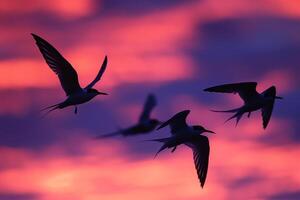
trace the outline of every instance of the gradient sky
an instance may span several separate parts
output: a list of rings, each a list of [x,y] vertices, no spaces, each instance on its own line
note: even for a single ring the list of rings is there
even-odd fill
[[[189,0],[185,1],[147,0],[75,0],[71,1],[53,0],[49,1],[29,0],[0,0],[0,149],[0,200],[142,200],[255,199],[300,199],[300,136],[298,132],[300,117],[300,79],[300,0],[226,0]],[[161,144],[142,142],[147,139],[169,136],[168,129],[132,138],[118,137],[101,141],[92,140],[94,136],[114,131],[118,127],[130,126],[137,120],[146,96],[151,92],[158,96],[158,105],[152,115],[164,121],[175,113],[184,109],[192,109],[188,122],[192,124],[201,124],[218,134],[210,136],[211,154],[207,180],[204,189],[200,188],[189,147],[181,146],[173,155],[168,151],[163,152],[157,159],[152,159]],[[70,61],[79,74],[81,85],[86,85],[93,79],[99,68],[105,55],[108,55],[108,66],[102,80],[95,87],[101,91],[109,93],[79,107],[78,115],[74,115],[72,108],[56,111],[41,120],[39,109],[63,100],[65,96],[57,78],[45,63],[30,34],[36,33],[50,42]],[[263,130],[260,112],[253,113],[250,119],[243,118],[237,128],[233,122],[223,123],[230,116],[220,113],[211,113],[209,109],[236,108],[242,103],[238,96],[204,93],[203,89],[213,85],[240,81],[259,81],[258,90],[262,91],[272,85],[276,85],[278,94],[284,97],[284,101],[277,101],[267,130]]]

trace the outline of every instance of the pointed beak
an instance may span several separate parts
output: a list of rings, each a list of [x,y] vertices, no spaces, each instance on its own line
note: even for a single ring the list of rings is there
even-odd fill
[[[109,95],[106,93],[102,92],[98,92],[97,95]]]
[[[282,101],[283,97],[277,96],[276,96],[275,99],[281,99]]]
[[[210,132],[208,133],[217,134],[214,132],[209,130],[205,130],[205,132]]]

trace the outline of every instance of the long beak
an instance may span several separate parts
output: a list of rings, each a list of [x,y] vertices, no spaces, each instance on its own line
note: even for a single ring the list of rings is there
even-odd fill
[[[217,134],[215,132],[208,130],[205,129],[205,132],[210,132],[208,133]]]
[[[96,93],[99,95],[109,95],[107,93],[101,92]]]
[[[281,99],[282,101],[283,97],[277,96],[276,96],[275,99]]]

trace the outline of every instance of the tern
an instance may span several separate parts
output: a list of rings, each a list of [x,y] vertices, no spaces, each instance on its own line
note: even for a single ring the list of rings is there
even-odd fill
[[[62,109],[69,106],[75,106],[75,114],[77,114],[77,105],[82,104],[89,101],[98,95],[107,95],[107,93],[97,91],[93,87],[101,78],[106,69],[107,63],[107,56],[106,56],[100,69],[95,79],[89,84],[84,88],[80,86],[77,73],[70,63],[50,44],[42,38],[32,33],[32,35],[40,51],[46,62],[50,68],[58,77],[62,87],[65,92],[67,99],[62,102],[48,107],[42,110],[48,110],[47,114],[52,111],[58,109]]]
[[[226,121],[226,122],[236,117],[236,126],[244,114],[244,113],[248,113],[248,119],[252,112],[261,109],[262,115],[263,124],[263,128],[266,129],[271,117],[275,100],[276,99],[283,99],[282,97],[276,96],[276,87],[272,86],[267,89],[261,93],[258,93],[256,90],[257,82],[243,82],[239,83],[226,84],[212,87],[203,90],[208,92],[231,93],[237,94],[237,92],[244,102],[244,105],[238,108],[229,110],[219,111],[213,110],[211,111],[218,112],[223,112],[236,113]]]
[[[129,136],[148,133],[154,130],[161,123],[158,119],[150,118],[150,115],[152,111],[157,104],[157,100],[153,94],[149,94],[144,104],[142,112],[137,123],[137,124],[134,125],[128,128],[119,130],[119,131],[103,135],[101,135],[97,137],[98,139],[103,138],[114,136],[116,135]]]
[[[162,147],[158,151],[155,156],[155,157],[162,151],[167,148],[172,148],[172,154],[175,150],[178,145],[184,144],[191,148],[193,152],[193,157],[195,166],[202,189],[204,185],[207,175],[209,160],[210,147],[208,138],[201,134],[205,132],[214,133],[213,131],[207,130],[203,127],[198,125],[189,126],[186,122],[186,119],[190,112],[190,110],[185,110],[176,114],[170,119],[162,124],[156,129],[158,130],[166,126],[170,126],[172,136],[167,138],[154,139],[148,141],[155,141],[164,143]]]

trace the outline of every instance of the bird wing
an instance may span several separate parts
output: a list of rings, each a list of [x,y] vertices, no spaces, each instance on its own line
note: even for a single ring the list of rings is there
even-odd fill
[[[78,77],[77,73],[70,63],[50,44],[45,40],[38,36],[34,34],[32,34],[33,37],[38,47],[46,62],[53,72],[57,74],[60,81],[61,85],[65,92],[67,96],[81,90],[80,83],[79,85]]]
[[[144,121],[149,120],[150,116],[151,113],[154,108],[157,104],[157,102],[155,96],[153,94],[149,94],[143,108],[143,110],[139,118],[139,122],[143,122]]]
[[[193,153],[193,157],[195,166],[197,172],[198,178],[201,184],[201,188],[202,187],[204,186],[207,175],[208,170],[209,158],[210,149],[209,142],[208,138],[206,136],[198,135],[197,139],[192,142],[188,143],[187,145],[192,148]]]
[[[184,110],[174,115],[172,118],[165,122],[160,126],[156,129],[158,130],[168,125],[170,125],[172,135],[173,134],[175,134],[175,132],[182,129],[187,127],[186,119],[188,115],[190,112],[190,110]]]
[[[107,56],[105,56],[104,60],[100,69],[97,75],[93,81],[88,85],[84,88],[86,89],[89,89],[93,87],[101,78],[105,71],[107,66]]]
[[[262,106],[261,112],[262,110],[263,126],[264,130],[267,126],[270,120],[272,113],[275,100],[276,92],[276,88],[273,86],[263,92],[262,94],[264,97],[268,97],[270,98],[270,102],[263,107]]]
[[[244,102],[247,102],[251,97],[256,95],[258,94],[256,90],[257,83],[255,82],[242,82],[240,83],[226,84],[212,87],[204,89],[204,91],[212,92],[229,93],[238,93],[241,98],[242,98]]]

